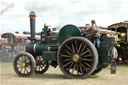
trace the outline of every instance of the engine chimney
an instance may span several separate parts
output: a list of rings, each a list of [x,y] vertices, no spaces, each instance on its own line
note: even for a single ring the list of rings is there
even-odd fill
[[[36,15],[34,11],[31,11],[29,15],[30,19],[30,27],[31,37],[30,38],[32,42],[35,42],[35,21]]]

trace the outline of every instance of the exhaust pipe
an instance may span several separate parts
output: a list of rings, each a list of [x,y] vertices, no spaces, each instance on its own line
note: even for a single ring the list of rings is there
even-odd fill
[[[36,15],[34,11],[31,11],[29,15],[30,21],[30,29],[31,35],[30,40],[33,42],[35,42],[35,21]]]

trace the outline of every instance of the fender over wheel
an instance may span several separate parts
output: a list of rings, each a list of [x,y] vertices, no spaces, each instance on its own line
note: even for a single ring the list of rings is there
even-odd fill
[[[69,78],[76,78],[74,79],[81,78],[86,78],[92,74],[95,70],[97,66],[98,62],[98,55],[97,50],[93,44],[88,40],[84,38],[78,37],[74,37],[70,38],[64,41],[61,45],[58,51],[57,57],[57,61],[60,68],[63,73]]]
[[[31,76],[34,71],[35,71],[36,63],[34,57],[30,54],[26,52],[21,52],[23,53],[18,54],[14,59],[13,65],[14,69],[18,76],[25,77]]]

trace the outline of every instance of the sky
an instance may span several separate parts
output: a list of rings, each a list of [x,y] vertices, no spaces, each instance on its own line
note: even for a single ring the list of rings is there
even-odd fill
[[[30,26],[29,15],[30,11],[35,11],[36,13],[36,32],[40,32],[42,30],[44,23],[52,27],[56,27],[59,29],[65,25],[68,24],[73,24],[77,26],[85,26],[85,24],[90,24],[90,22],[92,19],[96,20],[97,25],[101,26],[106,27],[110,25],[118,22],[122,22],[128,20],[128,0],[0,0],[0,32],[14,32],[18,31],[21,33],[24,31],[30,31]]]

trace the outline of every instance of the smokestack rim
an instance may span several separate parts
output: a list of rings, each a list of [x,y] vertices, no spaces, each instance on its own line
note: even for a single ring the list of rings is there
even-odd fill
[[[36,17],[36,13],[33,11],[32,10],[29,14],[29,17],[32,19]]]

